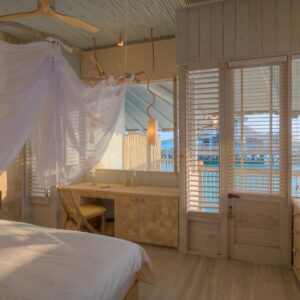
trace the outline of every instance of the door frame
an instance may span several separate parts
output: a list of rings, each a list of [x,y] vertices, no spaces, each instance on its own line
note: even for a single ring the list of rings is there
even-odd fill
[[[239,58],[232,60],[205,62],[198,64],[192,64],[180,65],[178,74],[179,100],[179,136],[180,140],[179,147],[179,185],[180,191],[179,214],[179,251],[187,253],[192,252],[188,250],[189,236],[189,221],[196,221],[200,222],[208,219],[213,222],[221,223],[220,242],[220,257],[225,258],[229,258],[229,247],[230,243],[229,232],[231,224],[228,219],[228,206],[229,204],[227,182],[228,168],[228,144],[230,107],[229,103],[230,99],[230,63],[237,63],[241,61]],[[220,125],[220,164],[220,214],[200,213],[187,213],[186,208],[186,135],[186,79],[187,71],[191,69],[210,69],[209,68],[220,67],[220,93],[219,97]],[[291,135],[290,130],[291,126],[290,122],[291,118],[291,62],[292,56],[290,55],[287,60],[287,136],[288,151],[286,152],[287,158],[287,197],[285,209],[280,211],[284,216],[284,225],[280,233],[280,241],[283,255],[281,261],[286,265],[291,265],[291,204],[292,200],[291,193],[291,169],[290,165],[291,161]],[[275,57],[267,57],[258,59],[248,58],[244,58],[243,62],[265,60],[266,63],[271,62]]]
[[[228,80],[228,70],[226,61],[215,61],[211,62],[204,62],[200,64],[179,65],[179,135],[180,139],[179,148],[179,177],[180,199],[179,208],[179,251],[186,253],[208,255],[202,252],[189,250],[189,221],[220,224],[220,244],[219,255],[210,255],[224,258],[228,258],[228,219],[227,188],[226,190],[227,182],[227,122]],[[219,213],[191,212],[186,212],[186,124],[186,86],[187,70],[194,70],[209,69],[212,68],[219,68],[219,116],[221,125],[219,129],[220,139],[219,143],[220,147],[220,173],[219,177],[220,201],[219,199],[220,209]]]

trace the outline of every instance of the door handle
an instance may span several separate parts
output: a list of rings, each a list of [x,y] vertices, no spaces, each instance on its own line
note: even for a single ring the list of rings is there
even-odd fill
[[[238,199],[241,197],[239,195],[231,193],[229,193],[228,196],[228,198],[233,199],[234,198]]]
[[[232,209],[233,209],[232,205],[229,205],[228,210],[228,219],[233,219],[233,213]]]

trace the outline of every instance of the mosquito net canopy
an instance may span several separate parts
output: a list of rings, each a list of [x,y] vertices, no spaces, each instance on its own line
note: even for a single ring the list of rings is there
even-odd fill
[[[6,169],[27,142],[36,164],[37,180],[42,184],[53,185],[67,183],[91,169],[103,156],[113,134],[115,125],[122,109],[125,90],[125,86],[116,85],[112,79],[101,81],[96,87],[89,87],[80,80],[62,54],[60,43],[46,41],[20,45],[13,45],[0,41],[0,173]]]

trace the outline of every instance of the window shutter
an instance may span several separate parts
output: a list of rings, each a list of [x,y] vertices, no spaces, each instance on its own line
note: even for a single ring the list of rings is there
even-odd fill
[[[29,141],[27,142],[25,148],[26,146],[26,164],[28,188],[28,193],[30,197],[50,197],[50,186],[44,186],[38,183],[36,171],[36,158],[34,154],[31,149]],[[70,173],[77,171],[81,164],[84,158],[85,153],[79,153],[78,150],[73,147],[71,140],[65,131],[65,148],[67,171]],[[70,113],[70,117],[69,122],[74,129],[75,136],[79,141],[81,145],[85,145],[86,133],[85,131],[86,129],[85,119],[77,112],[79,111],[74,111]]]
[[[65,141],[66,139],[66,164],[68,168],[68,172],[69,170],[71,172],[73,168],[76,169],[78,168],[82,161],[80,155],[79,151],[75,148],[74,147],[69,136],[69,135],[66,134]],[[70,119],[69,120],[70,124],[74,130],[74,133],[77,140],[79,140],[80,144],[82,144],[82,138],[84,135],[84,122],[83,118],[81,118],[79,113],[78,111],[74,111],[69,114]]]
[[[292,149],[291,153],[292,173],[292,197],[300,197],[300,57],[294,57],[292,61],[292,103],[291,107],[292,113],[291,118],[292,116],[291,125],[291,133]]]
[[[178,81],[179,83],[179,77],[175,77],[173,81],[173,112],[174,118],[173,116],[174,124],[174,172],[179,172],[180,150],[179,152],[180,147],[179,142],[180,141],[179,136],[179,100],[178,102],[179,96],[179,86]]]
[[[187,211],[219,212],[219,176],[220,172],[219,161],[220,156],[219,137],[219,68],[211,68],[213,69],[195,70],[187,70],[186,78],[187,82],[186,91],[186,164],[186,171]]]
[[[230,191],[235,192],[252,192],[271,194],[284,194],[286,191],[286,119],[286,65],[283,63],[273,63],[268,65],[243,67],[237,67],[230,70],[231,96],[230,118],[231,122],[229,133],[231,134],[229,145],[229,177],[228,182]]]
[[[25,146],[26,156],[26,169],[28,185],[28,193],[30,197],[50,197],[50,187],[48,186],[43,186],[39,184],[37,180],[36,167],[36,159],[31,149],[29,142],[27,142]]]

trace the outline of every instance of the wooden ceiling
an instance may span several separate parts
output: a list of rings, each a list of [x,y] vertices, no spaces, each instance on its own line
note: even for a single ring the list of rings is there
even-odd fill
[[[68,14],[89,22],[99,28],[99,32],[94,35],[66,24],[58,20],[51,19],[47,17],[35,17],[16,20],[19,23],[29,26],[56,36],[77,46],[84,49],[88,49],[92,47],[92,37],[95,36],[97,41],[97,47],[103,47],[115,45],[121,32],[125,38],[125,29],[127,23],[127,39],[129,43],[146,40],[149,40],[150,31],[150,27],[154,27],[154,34],[155,38],[169,38],[175,36],[175,21],[176,9],[183,7],[182,0],[55,0],[55,8],[62,13]],[[37,6],[37,0],[0,0],[0,15],[34,10]],[[28,40],[32,40],[31,36],[22,32],[6,28],[5,31],[16,36]]]

